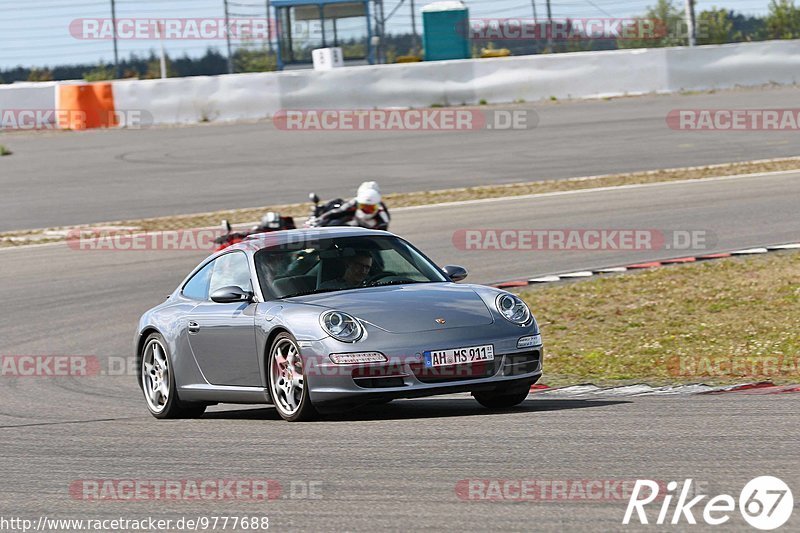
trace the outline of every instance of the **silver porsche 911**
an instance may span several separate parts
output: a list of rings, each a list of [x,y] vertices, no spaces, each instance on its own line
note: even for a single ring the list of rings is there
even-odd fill
[[[411,244],[391,233],[353,228],[292,230],[254,236],[203,261],[164,302],[142,315],[135,340],[140,385],[149,411],[157,418],[199,417],[209,405],[220,403],[272,404],[286,421],[310,420],[320,413],[396,399],[469,391],[486,408],[508,408],[521,403],[541,375],[543,350],[537,322],[524,302],[513,294],[485,286],[458,284],[468,273],[459,266],[438,267]]]

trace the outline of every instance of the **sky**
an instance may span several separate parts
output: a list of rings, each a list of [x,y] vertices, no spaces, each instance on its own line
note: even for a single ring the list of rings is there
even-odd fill
[[[110,19],[110,0],[0,0],[0,69],[18,66],[34,67],[109,62],[113,62],[113,46],[111,40],[80,39],[73,36],[69,27],[77,19]],[[224,15],[223,0],[116,0],[117,19],[134,18],[186,18],[221,19]],[[641,14],[657,0],[550,0],[553,18],[606,17],[627,17]],[[532,2],[528,0],[467,0],[471,18],[520,18],[533,16]],[[225,39],[197,40],[166,40],[164,44],[167,54],[174,58],[185,54],[201,57],[209,46],[225,51]],[[766,14],[769,0],[696,0],[696,11],[718,6],[748,15],[761,15]],[[229,0],[231,16],[265,17],[266,0]],[[119,40],[120,59],[132,54],[145,55],[160,48],[159,40]],[[387,24],[387,31],[393,33],[409,32],[411,27],[410,0],[405,0]],[[430,0],[416,0],[417,26],[421,33],[421,17],[418,10]],[[399,4],[400,0],[384,0],[387,15]],[[535,0],[540,18],[546,13],[545,0]],[[682,0],[673,0],[682,5]]]

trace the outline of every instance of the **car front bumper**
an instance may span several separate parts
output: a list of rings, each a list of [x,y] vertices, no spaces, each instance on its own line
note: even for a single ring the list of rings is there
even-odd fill
[[[301,343],[301,350],[306,368],[306,380],[312,402],[322,409],[340,404],[358,404],[378,400],[420,397],[468,391],[506,390],[513,392],[537,382],[542,373],[543,347],[540,341],[530,346],[518,347],[520,338],[539,335],[534,329],[494,323],[490,326],[475,328],[455,328],[412,335],[371,331],[366,341],[348,345],[331,339]],[[424,367],[424,351],[471,347],[493,344],[495,357],[493,361],[431,368]],[[329,354],[358,353],[379,352],[388,358],[386,362],[362,364],[335,364],[329,359]]]

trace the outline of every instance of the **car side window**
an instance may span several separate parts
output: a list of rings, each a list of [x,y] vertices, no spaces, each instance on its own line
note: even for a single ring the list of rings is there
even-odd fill
[[[233,252],[225,255],[221,256],[214,261],[214,266],[210,281],[209,294],[213,294],[218,289],[229,286],[236,286],[246,291],[253,291],[248,260],[246,254],[239,252]]]
[[[214,267],[215,261],[212,261],[195,274],[184,286],[182,293],[185,297],[197,300],[207,300],[209,296],[209,286],[211,274]]]

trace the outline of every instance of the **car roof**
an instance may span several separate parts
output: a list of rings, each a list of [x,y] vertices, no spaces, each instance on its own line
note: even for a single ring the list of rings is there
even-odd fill
[[[246,252],[253,253],[263,249],[290,244],[296,244],[305,240],[313,241],[314,240],[344,237],[369,236],[394,236],[391,232],[354,227],[330,227],[326,228],[306,228],[254,234],[249,236],[241,242],[225,249],[224,252],[238,249]]]

